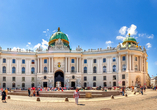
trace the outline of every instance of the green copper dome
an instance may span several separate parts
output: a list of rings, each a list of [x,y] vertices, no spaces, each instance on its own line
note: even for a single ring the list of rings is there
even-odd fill
[[[136,42],[136,39],[132,37],[126,37],[123,42],[132,41]]]
[[[49,40],[49,45],[53,45],[52,46],[54,45],[56,40],[61,39],[66,46],[70,45],[69,44],[69,40],[67,36],[67,35],[60,31],[60,28],[58,28],[58,31],[53,34],[52,35]]]

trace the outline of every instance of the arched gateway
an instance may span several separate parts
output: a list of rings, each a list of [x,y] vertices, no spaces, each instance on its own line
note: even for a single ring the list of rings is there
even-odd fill
[[[64,75],[62,71],[57,71],[54,76],[54,87],[64,87]]]

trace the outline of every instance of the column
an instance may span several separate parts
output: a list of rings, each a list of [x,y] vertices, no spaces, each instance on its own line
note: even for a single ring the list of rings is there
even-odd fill
[[[132,63],[133,61],[132,66],[133,69],[132,69],[134,73],[134,55],[132,55]]]
[[[78,56],[77,58],[77,74],[78,72]]]
[[[143,66],[144,62],[143,64],[143,56],[141,61],[142,63],[142,71],[141,69],[142,73],[144,71]]]
[[[129,69],[131,72],[131,64],[132,66],[131,59],[131,55],[129,55],[129,61],[130,65],[129,63],[130,69]]]
[[[121,71],[121,55],[119,55],[119,74]]]
[[[97,73],[98,75],[100,71],[99,67],[100,69],[99,62],[99,58],[97,58],[97,66],[98,64],[97,69]]]
[[[52,58],[52,74],[53,72],[53,56]]]
[[[49,58],[49,74],[50,72],[50,56]]]
[[[65,57],[65,73],[67,73],[67,57]]]
[[[0,75],[2,72],[2,57],[0,57]]]
[[[38,74],[39,72],[39,57],[38,59]]]
[[[40,73],[42,73],[42,58],[40,58]]]
[[[142,70],[142,57],[140,55],[140,73]]]
[[[68,71],[70,74],[70,57],[68,57]]]
[[[81,60],[81,56],[79,59],[79,71],[81,74],[81,63],[82,65]]]
[[[144,74],[146,71],[146,58],[144,58]]]
[[[128,63],[129,61],[128,54],[126,54],[126,72],[128,72]]]

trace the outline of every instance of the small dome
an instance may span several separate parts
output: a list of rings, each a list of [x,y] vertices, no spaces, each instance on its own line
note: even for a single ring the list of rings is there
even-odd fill
[[[60,31],[60,28],[58,28],[58,31],[53,34],[52,35],[49,40],[49,45],[53,45],[56,40],[61,39],[64,43],[65,45],[69,45],[69,40],[67,36],[67,35]]]
[[[129,36],[129,37],[126,37],[123,42],[122,44],[125,45],[127,41],[129,44],[132,43],[137,44],[137,42],[135,38],[131,37],[130,37],[130,33]]]

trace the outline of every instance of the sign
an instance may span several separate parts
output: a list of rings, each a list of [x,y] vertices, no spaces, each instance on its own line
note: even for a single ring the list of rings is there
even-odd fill
[[[58,62],[58,68],[62,67],[61,66],[60,62]]]

